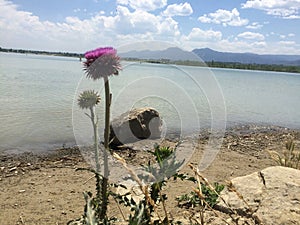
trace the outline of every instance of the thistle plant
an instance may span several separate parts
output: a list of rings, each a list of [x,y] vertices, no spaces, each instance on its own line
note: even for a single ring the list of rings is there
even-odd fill
[[[88,114],[86,114],[91,120],[93,128],[94,136],[95,159],[96,171],[98,173],[100,172],[99,153],[98,133],[98,119],[96,115],[95,114],[95,106],[99,103],[101,99],[98,93],[92,90],[87,90],[89,91],[83,91],[80,95],[78,99],[78,104],[80,108],[85,109],[89,109],[90,111],[90,115]]]
[[[108,164],[109,142],[110,126],[110,110],[112,95],[110,92],[109,81],[109,76],[118,75],[118,71],[121,69],[120,58],[116,53],[117,53],[116,49],[109,47],[104,48],[99,48],[86,52],[84,56],[86,60],[84,63],[84,68],[87,78],[90,78],[94,80],[103,79],[105,87],[105,117],[104,140],[103,159],[104,165],[104,169],[102,178],[100,179],[99,175],[100,169],[99,156],[98,123],[98,118],[95,117],[95,106],[100,100],[99,96],[92,91],[86,91],[81,94],[79,98],[78,103],[81,108],[89,108],[91,112],[90,118],[91,118],[94,130],[95,155],[96,161],[97,185],[97,191],[101,192],[101,196],[98,196],[97,199],[102,201],[99,204],[98,216],[101,221],[107,218],[108,188],[109,167]],[[95,104],[91,108],[89,104]],[[99,184],[101,181],[101,185]]]

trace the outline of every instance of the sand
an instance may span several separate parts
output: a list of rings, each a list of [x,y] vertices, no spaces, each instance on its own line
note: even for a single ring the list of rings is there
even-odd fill
[[[84,191],[95,191],[93,173],[86,171],[74,171],[78,168],[86,168],[90,166],[82,156],[78,148],[59,149],[40,154],[26,153],[14,155],[0,154],[0,224],[7,225],[23,224],[27,225],[63,224],[80,217],[83,212],[85,202],[83,196]],[[300,145],[300,131],[287,129],[281,127],[249,125],[237,127],[227,130],[221,149],[214,161],[202,174],[212,182],[218,182],[222,183],[234,177],[246,175],[251,173],[276,164],[269,156],[266,150],[269,149],[279,151],[283,150],[286,141],[292,138]],[[178,207],[174,197],[192,191],[192,183],[177,181],[170,181],[163,191],[168,195],[167,210],[171,216],[184,217],[188,212]],[[130,163],[138,165],[145,163],[149,160],[150,156],[139,143],[132,144],[135,150],[129,149],[120,150],[117,152]],[[189,163],[197,166],[203,152],[203,148],[207,144],[208,134],[204,132],[199,138],[199,145]],[[121,215],[112,199],[109,208],[109,215],[117,217],[121,219]],[[182,168],[181,172],[193,174],[187,165]],[[166,145],[174,145],[174,141],[164,141]],[[150,143],[147,147],[151,149]]]

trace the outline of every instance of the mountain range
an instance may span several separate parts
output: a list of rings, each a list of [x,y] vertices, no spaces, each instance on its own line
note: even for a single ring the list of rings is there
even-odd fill
[[[152,51],[154,50],[147,50],[137,51],[135,50],[123,53],[118,54],[122,57],[133,58],[153,60],[166,59],[173,61],[180,60],[182,60],[199,61],[199,57],[195,54],[193,52],[185,51],[179,48],[175,47],[171,47],[163,50]]]
[[[189,52],[176,47],[172,47],[164,50],[153,51],[151,50],[135,51],[131,51],[118,54],[122,57],[128,58],[147,59],[157,60],[162,59],[167,59],[171,61],[183,60],[196,61],[213,62],[211,61],[220,62],[232,62],[246,64],[272,64],[283,65],[300,66],[300,55],[279,55],[265,54],[243,53],[221,52],[216,51],[209,48],[205,48],[195,49]]]

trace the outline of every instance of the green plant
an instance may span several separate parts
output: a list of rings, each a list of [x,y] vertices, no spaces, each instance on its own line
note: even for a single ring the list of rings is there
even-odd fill
[[[296,146],[293,140],[290,140],[286,142],[286,149],[283,150],[282,153],[279,153],[275,151],[268,150],[268,152],[271,158],[277,163],[281,166],[289,167],[297,169],[300,169],[300,151],[295,149]]]
[[[93,205],[91,194],[89,193],[84,192],[84,197],[86,202],[86,206],[84,212],[84,220],[86,225],[96,225],[98,224],[96,220],[96,213],[94,203]]]
[[[162,192],[164,187],[169,179],[173,177],[173,179],[181,178],[184,177],[177,174],[177,170],[182,166],[183,162],[177,162],[175,157],[175,153],[176,149],[172,149],[169,147],[161,147],[158,145],[154,145],[154,151],[149,151],[150,154],[154,156],[156,163],[155,165],[149,160],[147,165],[143,167],[147,175],[137,175],[132,169],[128,167],[125,160],[115,153],[114,157],[121,162],[123,166],[127,169],[132,176],[134,180],[138,183],[141,190],[144,196],[142,200],[138,202],[133,199],[130,195],[130,192],[123,195],[115,194],[114,197],[122,204],[129,207],[133,213],[133,215],[130,215],[128,221],[130,225],[155,224],[171,224],[172,222],[169,218],[166,207],[165,202],[167,199],[167,195]],[[157,210],[157,206],[161,203],[164,213],[164,219],[160,216]],[[150,181],[154,182],[150,185],[146,185],[144,184]],[[153,219],[155,213],[158,219]]]
[[[90,225],[113,224],[111,223],[117,219],[113,217],[108,219],[107,215],[105,218],[100,218],[103,208],[101,207],[102,197],[102,181],[103,177],[96,171],[92,169],[88,168],[77,168],[76,171],[85,170],[94,173],[95,178],[96,182],[95,181],[96,190],[96,194],[94,198],[92,192],[83,192],[86,203],[84,209],[83,219],[85,222],[80,223],[83,224],[88,224],[92,224]],[[107,192],[107,199],[111,193],[112,192]],[[118,186],[113,184],[112,184],[112,186]],[[91,223],[92,220],[95,223]],[[89,221],[89,223],[86,222]]]
[[[201,184],[202,195],[204,196],[205,204],[207,204],[211,207],[214,207],[218,202],[218,196],[224,188],[224,185],[218,183],[214,183],[214,185],[213,186],[215,191],[212,190],[204,184]],[[201,202],[201,199],[198,194],[194,191],[191,192],[180,196],[175,199],[178,201],[179,206],[192,207],[200,206],[204,202]],[[198,188],[197,188],[198,190],[200,189]]]

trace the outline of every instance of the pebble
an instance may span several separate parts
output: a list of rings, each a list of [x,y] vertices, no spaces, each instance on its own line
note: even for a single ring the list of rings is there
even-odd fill
[[[19,193],[24,193],[26,191],[24,190],[19,190]]]
[[[17,169],[17,167],[12,167],[14,168],[9,169],[9,172],[11,172]]]
[[[6,174],[5,177],[9,177],[14,176],[14,174]]]
[[[238,225],[242,225],[246,224],[244,219],[243,218],[239,218],[238,223]]]
[[[232,223],[232,219],[230,218],[229,218],[225,221],[230,224]]]

